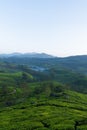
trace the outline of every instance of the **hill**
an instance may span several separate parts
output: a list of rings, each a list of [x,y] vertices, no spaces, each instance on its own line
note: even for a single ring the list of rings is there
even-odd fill
[[[87,57],[86,55],[76,56],[72,56],[63,58],[59,57],[55,57],[44,53],[30,53],[24,54],[16,53],[12,53],[14,54],[5,55],[7,54],[3,55],[5,56],[1,55],[0,58],[1,56],[0,61],[4,61],[10,63],[23,64],[27,65],[31,67],[40,67],[43,69],[41,70],[48,69],[50,66],[50,68],[55,67],[68,69],[72,71],[72,70],[77,72],[80,73],[87,75]]]
[[[35,68],[33,67],[32,69],[31,65],[29,68],[29,65],[17,64],[10,63],[6,62],[1,62],[0,65],[0,85],[3,86],[3,84],[7,84],[7,86],[11,84],[14,86],[20,82],[21,82],[23,74],[25,74],[25,78],[26,78],[28,82],[34,82],[51,81],[56,81],[66,85],[72,90],[74,90],[78,92],[87,93],[87,76],[83,74],[79,73],[75,72],[77,71],[72,71],[69,69],[63,68],[65,67],[57,67],[59,66],[50,67],[49,65],[48,69],[40,70],[43,68]],[[30,75],[31,79],[30,79],[28,75]],[[44,65],[45,67],[45,64]]]
[[[12,105],[7,104],[8,106],[0,109],[0,129],[3,130],[14,130],[12,129],[19,130],[51,130],[75,130],[75,126],[76,127],[80,130],[82,130],[87,129],[87,95],[78,93],[73,91],[67,90],[66,91],[65,86],[59,83],[55,82],[46,82],[40,83],[42,82],[35,84],[37,83],[30,84],[28,85],[26,94],[25,95],[23,94],[25,89],[23,88],[16,88],[16,89],[15,93],[9,92],[8,95],[4,95],[4,100],[9,98],[12,102],[13,99],[13,101],[15,100],[15,96],[17,96],[17,100],[16,104]],[[77,122],[77,126],[76,124]]]
[[[75,130],[77,129],[82,130],[86,130],[87,128],[87,78],[86,73],[73,69],[73,65],[79,66],[80,66],[80,59],[76,58],[77,57],[70,57],[62,59],[60,58],[44,58],[12,57],[4,58],[6,57],[2,58],[1,57],[0,64],[0,130]],[[85,70],[85,67],[82,61],[82,66]],[[77,61],[79,62],[78,65],[77,65]],[[72,66],[69,64],[73,63],[72,65]],[[85,61],[84,64],[86,64]]]

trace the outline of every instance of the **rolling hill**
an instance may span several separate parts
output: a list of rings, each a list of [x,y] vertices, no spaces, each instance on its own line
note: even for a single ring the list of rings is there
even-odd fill
[[[36,58],[12,56],[13,57],[4,57],[0,59],[0,130],[86,130],[87,128],[87,86],[86,65],[86,56],[73,57],[61,58]]]
[[[9,92],[8,95],[2,95],[5,97],[3,98],[6,102],[7,98],[10,103],[11,100],[11,102],[16,100],[16,104],[15,102],[14,105],[10,104],[5,104],[8,106],[6,107],[1,107],[0,112],[0,129],[3,130],[14,130],[12,129],[19,130],[51,130],[75,130],[75,127],[81,130],[87,129],[87,95],[78,93],[76,92],[65,89],[65,86],[59,83],[55,82],[45,82],[41,83],[33,83],[28,85],[27,90],[26,92],[24,88],[16,88],[16,89],[15,93]],[[17,96],[17,97],[15,100],[15,96]],[[24,94],[25,92],[25,96]]]

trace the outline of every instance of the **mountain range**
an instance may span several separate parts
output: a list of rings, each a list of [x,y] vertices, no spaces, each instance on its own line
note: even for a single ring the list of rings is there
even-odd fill
[[[3,58],[16,57],[22,57],[35,58],[54,58],[54,56],[44,53],[38,53],[34,52],[30,53],[22,53],[14,52],[16,53],[4,54],[0,54],[0,57]]]
[[[31,67],[36,68],[40,67],[41,69],[39,70],[44,70],[49,68],[53,68],[57,67],[55,68],[69,69],[70,71],[74,71],[85,74],[87,75],[87,55],[79,55],[75,56],[63,57],[57,57],[44,53],[14,53],[10,54],[0,54],[0,61],[5,62],[18,64],[22,64],[27,65]]]

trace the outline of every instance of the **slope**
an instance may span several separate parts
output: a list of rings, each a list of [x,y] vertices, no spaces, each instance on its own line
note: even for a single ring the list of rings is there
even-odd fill
[[[0,109],[0,130],[75,130],[75,126],[76,127],[80,130],[82,130],[87,129],[87,95],[78,93],[73,91],[67,90],[66,91],[65,86],[56,82],[52,83],[53,82],[45,82],[41,83],[34,83],[29,85],[32,90],[32,95],[27,97],[26,100],[20,103],[16,104],[12,106],[6,107]],[[75,124],[77,123],[78,125]]]

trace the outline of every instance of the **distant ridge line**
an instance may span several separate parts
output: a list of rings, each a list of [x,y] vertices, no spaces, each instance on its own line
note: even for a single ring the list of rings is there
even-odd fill
[[[49,54],[43,53],[38,53],[34,52],[30,53],[22,53],[14,52],[16,53],[4,54],[0,54],[0,58],[4,58],[15,57],[23,57],[36,58],[55,58],[55,56]]]

